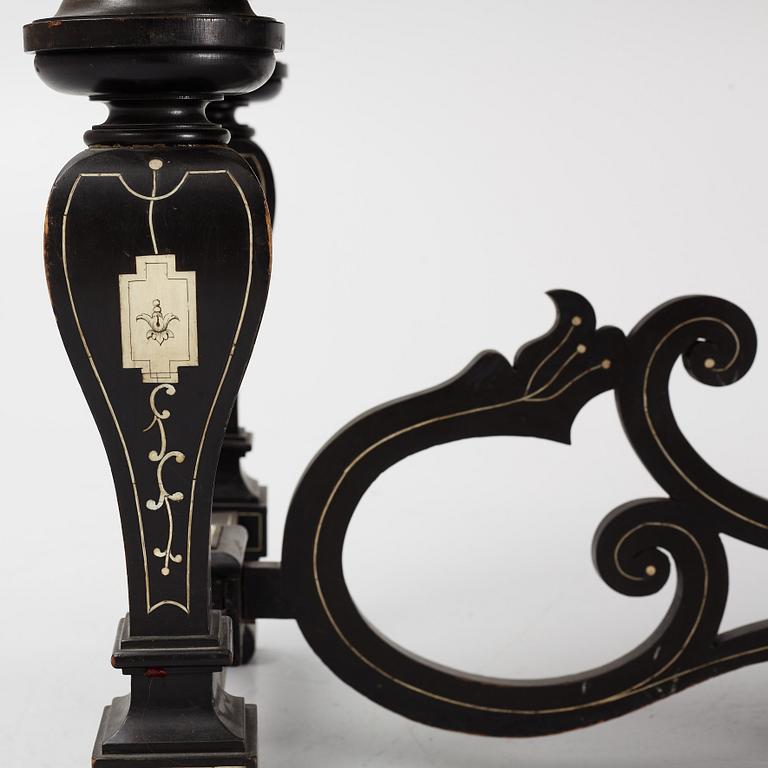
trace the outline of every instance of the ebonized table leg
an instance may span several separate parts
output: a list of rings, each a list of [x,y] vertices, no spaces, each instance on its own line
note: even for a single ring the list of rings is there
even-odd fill
[[[66,1],[56,17],[26,27],[26,49],[35,51],[37,71],[50,86],[102,100],[109,108],[109,120],[85,134],[89,148],[66,165],[53,186],[46,219],[45,260],[50,293],[62,339],[101,434],[111,466],[122,524],[128,581],[129,613],[120,623],[111,663],[131,678],[131,693],[106,708],[94,751],[93,765],[114,768],[205,768],[256,765],[256,710],[222,688],[222,670],[233,661],[232,621],[211,602],[211,524],[215,477],[225,430],[256,339],[268,291],[271,260],[270,218],[261,184],[241,155],[226,146],[230,134],[206,119],[206,105],[228,91],[251,90],[267,80],[275,67],[274,51],[282,46],[282,24],[255,16],[242,0],[159,3],[125,0],[107,4]]]
[[[214,522],[219,526],[240,525],[247,531],[244,557],[245,561],[256,561],[267,555],[267,488],[246,474],[240,465],[241,459],[252,449],[252,435],[240,426],[238,405],[236,401],[227,427],[216,477],[213,502]],[[276,197],[274,175],[269,161],[263,150],[253,141],[254,129],[236,120],[236,111],[249,103],[271,99],[278,95],[288,71],[285,65],[278,63],[270,80],[259,89],[243,96],[228,96],[209,105],[207,115],[211,122],[223,126],[231,135],[229,146],[239,152],[257,175],[264,191],[271,218],[274,223]],[[234,664],[248,663],[255,652],[255,623],[248,624],[243,621],[242,604],[224,597],[231,594],[234,563],[239,554],[231,551],[225,556],[213,549],[213,582],[214,606],[226,611],[232,620],[235,644]]]

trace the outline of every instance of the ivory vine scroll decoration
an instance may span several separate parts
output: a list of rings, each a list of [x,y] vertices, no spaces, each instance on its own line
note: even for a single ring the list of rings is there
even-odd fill
[[[179,464],[183,463],[186,458],[185,454],[179,451],[168,451],[167,438],[164,422],[170,418],[171,414],[169,410],[159,410],[156,401],[157,396],[162,390],[169,396],[173,396],[176,392],[175,387],[169,384],[161,384],[153,389],[150,395],[149,402],[154,418],[144,432],[148,432],[157,426],[160,437],[160,449],[150,451],[148,455],[150,461],[157,464],[158,500],[150,499],[146,502],[146,507],[150,510],[155,511],[165,508],[168,520],[168,536],[165,550],[155,546],[153,552],[154,556],[164,560],[164,565],[161,572],[164,577],[170,575],[170,563],[181,564],[183,557],[172,552],[172,547],[174,532],[174,523],[172,503],[183,501],[185,496],[182,491],[171,492],[166,488],[163,477],[164,469],[167,462],[172,459]]]

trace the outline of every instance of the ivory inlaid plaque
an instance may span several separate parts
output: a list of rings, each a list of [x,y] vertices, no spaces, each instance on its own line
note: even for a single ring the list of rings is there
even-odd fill
[[[197,367],[198,361],[197,317],[196,306],[196,275],[194,271],[180,272],[176,271],[176,258],[174,254],[136,256],[136,274],[119,275],[123,367],[127,369],[140,369],[145,384],[178,383],[180,366]]]

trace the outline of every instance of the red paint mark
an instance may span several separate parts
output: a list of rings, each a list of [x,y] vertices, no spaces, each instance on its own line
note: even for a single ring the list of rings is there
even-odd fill
[[[160,679],[164,678],[168,676],[167,670],[160,668],[147,668],[145,671],[144,676],[151,679]]]

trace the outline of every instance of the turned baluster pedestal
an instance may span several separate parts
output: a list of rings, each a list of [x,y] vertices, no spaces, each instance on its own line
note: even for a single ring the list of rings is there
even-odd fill
[[[54,18],[36,22],[25,29],[26,49],[36,52],[36,70],[53,88],[103,101],[109,108],[108,121],[86,133],[87,150],[68,163],[55,182],[46,219],[46,268],[53,305],[64,344],[100,431],[111,463],[123,529],[129,590],[129,614],[120,624],[111,663],[131,678],[131,695],[115,701],[105,712],[93,756],[96,766],[200,767],[256,765],[256,712],[222,690],[221,672],[233,658],[232,622],[211,606],[210,531],[216,472],[225,431],[257,334],[268,291],[271,260],[270,218],[261,185],[247,162],[227,145],[229,133],[206,118],[206,105],[228,93],[249,93],[271,77],[283,38],[282,24],[254,15],[245,0],[169,1],[124,0],[102,3],[67,0]]]

